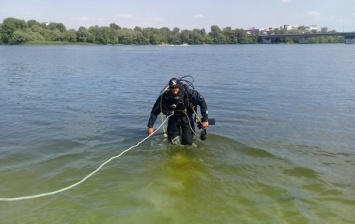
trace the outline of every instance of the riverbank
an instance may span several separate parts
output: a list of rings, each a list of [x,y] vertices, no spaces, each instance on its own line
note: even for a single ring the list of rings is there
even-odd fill
[[[98,45],[96,44],[91,43],[77,42],[60,41],[59,41],[30,41],[23,44],[26,45]]]

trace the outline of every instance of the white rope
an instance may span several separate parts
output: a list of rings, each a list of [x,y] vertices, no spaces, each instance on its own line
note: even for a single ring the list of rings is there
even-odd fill
[[[123,154],[136,147],[145,141],[158,131],[164,124],[171,115],[169,116],[168,116],[156,130],[150,135],[145,138],[141,141],[120,153],[120,154],[113,157],[112,157],[103,163],[94,171],[78,182],[71,185],[67,187],[54,191],[46,193],[29,196],[18,197],[12,198],[0,198],[0,201],[15,201],[32,199],[57,194],[75,187],[87,180],[90,177],[99,171],[101,168],[114,159],[115,159],[123,155]]]
[[[188,114],[184,112],[184,113],[186,116],[187,117],[190,129],[195,136],[197,136],[197,134],[194,130],[191,125],[191,121],[188,115],[186,115]],[[195,110],[194,112],[196,113]]]

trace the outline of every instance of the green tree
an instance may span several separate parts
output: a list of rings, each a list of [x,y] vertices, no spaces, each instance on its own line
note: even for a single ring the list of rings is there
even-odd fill
[[[3,21],[3,29],[7,32],[13,32],[18,29],[24,29],[28,27],[26,22],[25,21],[25,20],[18,19],[11,17],[7,18],[6,17]]]
[[[181,31],[181,37],[180,35],[181,43],[184,44],[193,44],[193,40],[192,38],[191,31],[190,31],[186,29],[185,29]]]
[[[136,40],[133,44],[137,44],[144,45],[149,44],[149,40],[145,37],[144,36],[142,32],[138,31],[134,31],[134,36]]]
[[[28,34],[30,38],[31,41],[44,41],[46,40],[44,36],[37,32],[29,32]]]
[[[204,39],[206,44],[213,44],[213,40],[211,36],[210,35],[206,35]]]
[[[191,34],[191,39],[192,37],[193,44],[203,44],[204,42],[204,36],[202,34],[201,30],[197,29],[194,29]]]
[[[98,40],[103,44],[105,45],[110,44],[111,44],[111,35],[110,28],[108,27],[100,27],[99,30],[100,35]]]
[[[153,45],[156,45],[161,43],[162,42],[160,36],[157,34],[153,33],[150,37],[149,39],[149,43]]]
[[[168,44],[166,43],[171,43],[173,38],[172,39],[172,34],[169,28],[165,27],[161,28],[159,30],[159,35],[162,42],[163,43]]]
[[[41,27],[45,29],[49,28],[47,27],[47,23],[43,23],[45,22],[41,23]]]
[[[122,28],[120,26],[114,23],[111,23],[109,26],[110,28],[115,30],[119,30]]]
[[[109,38],[109,44],[118,44],[118,34],[117,34],[120,29],[117,29],[109,28],[109,30],[107,30],[107,34]],[[132,33],[131,30],[132,29],[123,28],[123,30],[127,30],[125,29],[130,30],[127,32]]]
[[[223,28],[223,35],[225,36],[225,40],[227,44],[232,44],[237,42],[234,42],[234,32],[231,27],[225,27],[227,28]]]
[[[64,24],[60,23],[50,22],[48,26],[47,27],[48,29],[53,30],[57,29],[58,30],[61,32],[65,32],[66,30],[66,26],[65,28]]]
[[[44,31],[44,35],[43,35],[47,41],[60,41],[62,40],[62,36],[60,31],[58,29],[52,30],[47,29],[45,30]]]
[[[1,46],[4,42],[3,38],[4,40],[4,31],[2,27],[2,23],[0,23],[0,44]]]
[[[15,30],[9,40],[9,44],[13,45],[22,44],[26,42],[31,40],[31,38],[28,34],[21,30],[16,30],[16,32]]]
[[[3,43],[8,44],[13,44],[17,43],[16,38],[13,37],[14,32],[17,30],[19,30],[27,28],[27,25],[25,21],[23,20],[17,19],[12,17],[8,17],[3,20],[2,27],[2,39]],[[20,38],[21,34],[17,33],[18,38]]]
[[[94,41],[94,35],[90,33],[90,31],[86,28],[81,26],[78,30],[76,34],[77,34],[77,41],[80,42],[89,43],[93,43]]]
[[[141,27],[136,26],[133,30],[133,34],[135,41],[134,40],[133,44],[139,44],[144,45],[149,44],[149,40],[145,35],[144,37],[143,30]]]
[[[159,35],[159,29],[155,28],[147,28],[143,29],[143,36],[148,40],[148,44],[156,45],[157,44],[161,44],[161,39]]]
[[[27,28],[23,31],[28,34],[30,41],[44,41],[46,40],[44,36],[43,36],[45,32],[45,28],[44,30],[40,25],[34,24],[36,25],[31,24],[30,28]]]
[[[95,37],[95,41],[98,43],[106,45],[109,44],[117,44],[118,42],[118,37],[117,32],[122,31],[120,30],[116,30],[112,28],[105,26],[100,27],[96,26],[92,27],[90,27],[89,30]]]
[[[27,23],[28,27],[30,28],[34,26],[41,26],[41,23],[37,22],[39,21],[33,20],[28,20]]]
[[[172,32],[173,32],[174,35],[180,32],[180,29],[178,27],[174,27]]]
[[[65,41],[73,42],[73,43],[77,42],[77,34],[75,30],[73,29],[72,29],[65,31],[62,35],[62,40]]]
[[[117,31],[118,43],[120,44],[124,44],[126,45],[130,44],[134,44],[136,41],[132,31],[129,29],[125,28],[123,29],[118,32]]]
[[[294,43],[293,38],[287,37],[286,39],[285,37],[284,43]]]
[[[137,26],[134,27],[136,28],[132,29],[137,32],[143,32],[142,28]]]
[[[206,32],[204,28],[202,29],[201,30],[201,34],[204,38],[206,36]]]
[[[315,37],[311,37],[307,39],[308,41],[308,43],[317,43],[317,38]]]
[[[210,38],[211,37],[214,44],[222,44],[226,43],[226,39],[224,35],[223,34],[222,30],[216,25],[212,25],[214,26],[211,26],[211,32],[209,34]]]
[[[235,29],[235,34],[234,34],[238,40],[238,43],[241,44],[245,44],[249,43],[248,35],[245,30],[241,29]]]
[[[44,28],[41,27],[39,23],[39,25],[35,24],[35,25],[30,26],[30,30],[33,32],[37,32],[43,34],[44,32]]]
[[[180,45],[182,43],[181,40],[181,33],[179,32],[175,32],[177,33],[174,33],[172,37],[172,41],[171,44],[178,45]]]
[[[97,44],[101,43],[99,41],[101,35],[100,31],[100,27],[96,25],[94,26],[90,26],[88,30],[92,35],[93,41],[92,43],[97,43]]]

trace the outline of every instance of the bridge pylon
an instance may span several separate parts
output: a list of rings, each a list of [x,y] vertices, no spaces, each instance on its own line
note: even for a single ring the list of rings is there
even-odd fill
[[[345,40],[345,44],[354,44],[354,37],[346,37]]]
[[[263,45],[264,44],[271,44],[272,43],[272,39],[270,38],[262,38]]]

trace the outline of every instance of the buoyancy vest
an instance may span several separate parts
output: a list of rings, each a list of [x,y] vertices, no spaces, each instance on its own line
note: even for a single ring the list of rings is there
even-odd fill
[[[177,115],[181,114],[182,115],[186,113],[189,105],[188,99],[188,95],[187,91],[183,88],[180,88],[180,90],[178,94],[176,95],[172,94],[170,91],[165,94],[164,95],[164,104],[168,111],[171,112],[175,112],[173,113]]]

